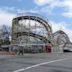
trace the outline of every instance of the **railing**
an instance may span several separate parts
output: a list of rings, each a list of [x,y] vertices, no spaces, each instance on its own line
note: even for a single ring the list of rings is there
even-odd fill
[[[40,14],[27,12],[25,13],[18,13],[16,17],[25,16],[34,16],[39,17],[48,22],[48,19],[45,17],[40,15]]]

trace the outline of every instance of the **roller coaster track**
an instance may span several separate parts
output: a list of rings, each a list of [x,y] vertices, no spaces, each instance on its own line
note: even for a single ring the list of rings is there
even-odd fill
[[[26,13],[27,14],[25,14],[21,16],[19,16],[13,19],[13,24],[18,25],[19,25],[19,21],[22,20],[34,20],[35,22],[39,22],[42,26],[43,24],[43,28],[44,26],[48,34],[46,35],[50,37],[52,33],[52,31],[51,27],[48,23],[48,19],[47,21],[44,17],[40,17],[39,15]],[[15,40],[20,36],[29,36],[37,38],[41,40],[45,43],[48,43],[48,41],[47,37],[41,36],[43,35],[36,34],[32,32],[28,31],[22,31],[24,32],[17,31],[19,32],[13,32],[13,37],[11,37]],[[14,37],[15,35],[15,39]]]
[[[49,42],[48,41],[48,39],[47,38],[37,34],[30,32],[18,32],[14,34],[16,35],[15,36],[18,38],[20,36],[31,36],[37,38],[41,40],[45,43]]]
[[[43,25],[49,33],[49,30],[51,30],[51,28],[49,24],[47,23],[49,22],[47,22],[41,18],[34,16],[21,16],[23,17],[18,17],[14,19],[14,20],[18,22],[18,21],[24,19],[25,20],[29,19],[27,20],[33,20],[37,21]],[[17,24],[18,24],[18,23],[17,22]]]
[[[70,42],[69,38],[66,33],[60,30],[60,31],[58,31],[53,34],[54,37],[57,36],[57,44],[60,45],[61,43],[58,41],[61,40],[64,43],[63,47],[65,47],[67,43],[67,44],[72,42]],[[63,40],[60,37],[61,34],[63,38],[65,38],[66,41]],[[58,34],[59,34],[59,35]],[[58,35],[58,36],[57,35]]]
[[[66,40],[67,43],[70,43],[70,40],[67,34],[64,32],[60,30],[60,31],[55,32],[53,35],[54,37],[58,34],[62,34],[62,35]],[[61,33],[62,32],[64,33]]]

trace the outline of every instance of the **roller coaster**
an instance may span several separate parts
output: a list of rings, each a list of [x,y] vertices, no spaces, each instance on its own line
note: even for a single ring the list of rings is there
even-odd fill
[[[54,38],[53,36],[54,39],[52,40],[56,41],[56,44],[60,45],[64,45],[62,46],[65,47],[65,45],[70,43],[70,42],[69,38],[67,34],[61,30],[58,31],[53,34]]]
[[[60,30],[54,33],[53,34],[53,46],[54,44],[53,52],[58,52],[56,51],[62,52],[65,50],[66,46],[70,44],[71,46],[71,44],[70,40],[68,36],[64,31]],[[67,47],[67,49],[68,49],[68,48]],[[61,50],[62,51],[60,51],[60,50]]]
[[[41,49],[42,50],[45,52],[51,51],[50,48],[53,47],[52,50],[55,50],[52,52],[56,51],[57,53],[57,49],[59,52],[59,47],[61,51],[62,49],[61,53],[62,52],[64,47],[68,44],[72,44],[71,43],[66,33],[62,31],[61,30],[54,33],[52,33],[52,29],[48,22],[47,18],[44,17],[38,14],[32,13],[21,13],[23,14],[19,14],[13,19],[12,24],[12,45],[23,46],[25,50],[26,49],[33,50],[31,49],[37,50]],[[48,49],[49,47],[49,51]]]
[[[25,13],[20,15],[19,15],[13,19],[12,26],[12,44],[21,45],[19,46],[27,44],[26,45],[32,44],[30,45],[36,45],[39,44],[37,45],[41,44],[39,45],[48,44],[48,42],[51,42],[51,38],[52,32],[51,26],[48,24],[48,20],[46,18],[34,13]],[[33,44],[31,43],[34,42]],[[22,37],[23,35],[23,39]]]

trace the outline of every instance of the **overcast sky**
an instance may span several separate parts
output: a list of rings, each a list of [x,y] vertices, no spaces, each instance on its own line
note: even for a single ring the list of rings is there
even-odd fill
[[[17,13],[30,12],[38,13],[39,14],[43,16],[47,17],[48,21],[49,19],[49,24],[52,26],[53,32],[57,32],[56,31],[61,29],[62,30],[67,33],[69,37],[72,42],[72,0],[0,0],[0,25],[6,24],[7,25],[11,26],[13,17],[15,17]]]

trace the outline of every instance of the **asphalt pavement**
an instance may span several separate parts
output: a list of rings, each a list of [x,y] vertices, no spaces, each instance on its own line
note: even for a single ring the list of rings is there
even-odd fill
[[[0,55],[0,72],[72,72],[72,53],[41,53],[39,54],[31,54],[17,55]]]

